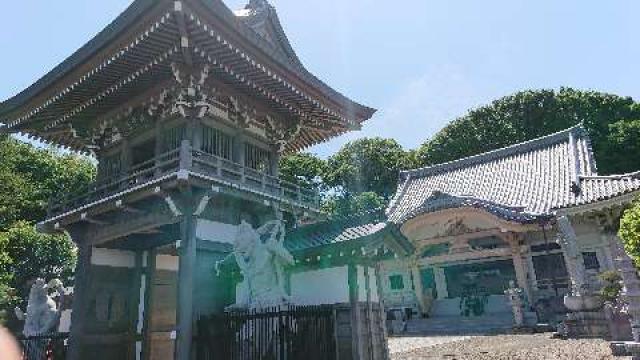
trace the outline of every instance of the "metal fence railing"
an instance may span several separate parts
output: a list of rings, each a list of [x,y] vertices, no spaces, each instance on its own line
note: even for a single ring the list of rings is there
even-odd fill
[[[196,356],[197,360],[259,360],[292,360],[296,359],[315,360],[324,360],[335,359],[336,349],[335,322],[335,313],[333,308],[329,306],[299,306],[295,307],[284,307],[242,312],[234,312],[216,316],[204,317],[198,320],[197,334],[195,338]]]
[[[66,356],[69,333],[52,333],[50,334],[44,334],[26,337],[24,336],[18,338],[19,341],[22,347],[23,355],[23,360],[64,360]]]

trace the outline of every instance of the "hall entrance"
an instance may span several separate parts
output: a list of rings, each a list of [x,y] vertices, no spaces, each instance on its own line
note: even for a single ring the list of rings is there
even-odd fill
[[[434,297],[431,313],[432,317],[452,316],[461,317],[474,317],[494,315],[500,316],[510,314],[510,310],[503,292],[509,287],[509,282],[517,280],[512,259],[498,260],[450,265],[442,265],[436,270],[443,274],[440,279],[433,275],[433,270],[424,268],[422,279],[423,289],[434,288],[431,292]],[[435,284],[438,280],[442,284]]]
[[[494,295],[503,295],[505,290],[509,288],[509,281],[516,281],[515,271],[512,259],[505,260],[448,266],[444,268],[447,285],[448,298],[458,298],[475,294]]]

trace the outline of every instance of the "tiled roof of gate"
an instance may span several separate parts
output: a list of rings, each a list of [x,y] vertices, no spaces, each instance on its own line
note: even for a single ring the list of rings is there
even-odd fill
[[[341,219],[334,219],[303,226],[288,233],[285,242],[285,247],[291,251],[302,250],[315,247],[340,243],[372,235],[385,228],[387,224],[384,220],[384,213],[380,210],[375,210],[370,212]]]
[[[455,199],[467,199],[454,206],[474,206],[478,204],[500,216],[513,210],[519,216],[507,219],[516,221],[549,214],[555,209],[584,204],[640,189],[639,173],[616,176],[598,176],[589,138],[584,128],[580,125],[550,135],[504,148],[454,161],[424,168],[402,172],[400,176],[400,185],[387,211],[388,219],[398,224],[428,209],[436,194],[444,193]],[[577,196],[572,190],[572,184],[580,185],[581,191]]]

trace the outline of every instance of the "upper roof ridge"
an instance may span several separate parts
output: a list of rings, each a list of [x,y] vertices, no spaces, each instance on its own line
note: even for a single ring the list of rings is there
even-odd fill
[[[412,177],[420,177],[444,171],[449,171],[503,157],[547,146],[564,140],[569,141],[569,135],[573,134],[579,137],[588,137],[585,127],[581,123],[572,127],[554,133],[530,140],[490,151],[447,162],[416,169],[401,171],[400,176],[403,179],[410,175]]]

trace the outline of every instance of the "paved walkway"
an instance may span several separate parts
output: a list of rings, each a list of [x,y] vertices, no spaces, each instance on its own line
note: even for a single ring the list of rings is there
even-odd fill
[[[610,351],[608,342],[600,339],[576,340],[565,340],[551,339],[550,334],[535,334],[531,335],[505,335],[458,337],[452,336],[448,337],[395,337],[389,339],[389,346],[392,360],[434,359],[453,360],[541,360],[547,359],[558,360],[630,360],[630,357],[613,357]]]

